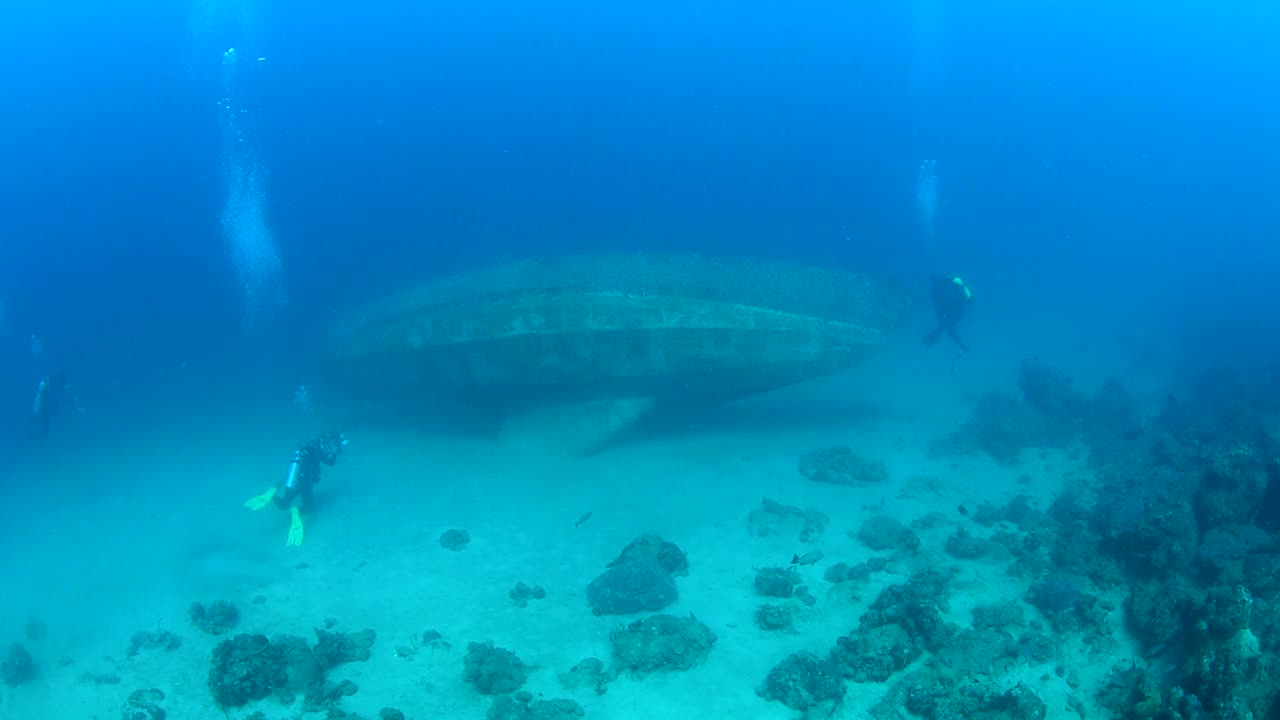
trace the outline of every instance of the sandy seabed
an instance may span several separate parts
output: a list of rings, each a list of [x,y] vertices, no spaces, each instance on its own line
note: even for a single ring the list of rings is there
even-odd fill
[[[222,639],[198,631],[186,615],[191,602],[232,601],[240,610],[239,632],[304,636],[333,619],[335,631],[376,630],[372,659],[338,666],[328,677],[360,686],[340,707],[369,719],[391,706],[414,718],[483,718],[491,701],[463,680],[463,658],[469,641],[492,641],[534,666],[525,689],[537,696],[571,698],[592,718],[797,718],[799,713],[755,693],[771,667],[798,649],[825,655],[883,588],[928,565],[957,567],[948,619],[968,628],[973,606],[1021,598],[1027,581],[1004,576],[1005,563],[955,560],[941,550],[958,523],[973,523],[956,509],[1030,493],[1045,510],[1072,466],[1069,458],[1041,453],[1016,468],[1000,468],[984,457],[928,459],[928,443],[961,423],[978,391],[1013,384],[1014,370],[1000,365],[959,384],[935,368],[927,376],[888,358],[875,376],[859,371],[754,400],[684,427],[582,459],[543,452],[533,443],[370,426],[350,432],[351,444],[335,468],[326,468],[302,548],[285,548],[287,514],[246,511],[240,503],[279,479],[294,444],[320,428],[315,419],[257,423],[252,417],[171,423],[120,439],[77,446],[58,440],[9,467],[0,544],[7,572],[0,594],[0,642],[24,642],[38,664],[38,677],[24,686],[0,688],[0,718],[116,719],[132,690],[160,688],[170,719],[241,718],[261,709],[270,720],[303,715],[270,699],[225,713],[214,705],[207,683],[212,648]],[[640,616],[593,616],[585,587],[630,540],[654,532],[686,551],[691,572],[677,580],[680,598],[663,612],[696,615],[719,638],[705,663],[689,671],[618,677],[604,694],[563,688],[557,676],[587,657],[610,658],[610,631]],[[873,514],[887,514],[907,523],[935,510],[950,521],[923,532],[918,554],[892,554],[887,570],[847,589],[822,580],[832,562],[856,563],[877,555],[848,534]],[[812,548],[826,555],[817,565],[799,569],[818,602],[799,611],[795,633],[765,632],[755,625],[754,569],[779,565]],[[1020,666],[1006,682],[1023,681],[1047,702],[1051,718],[1065,716],[1068,687],[1054,665],[1076,671],[1084,697],[1111,665],[1065,641],[1055,662]],[[796,471],[800,454],[838,444],[888,465],[889,480],[862,488],[813,483]],[[751,537],[746,517],[765,497],[828,514],[826,533],[810,545],[785,536]],[[861,719],[889,686],[848,683],[848,695],[833,717]],[[133,633],[162,629],[181,636],[180,649],[125,655]],[[546,597],[518,608],[507,592],[519,581],[546,588]],[[472,539],[462,552],[443,549],[438,537],[450,528],[467,529]],[[429,628],[441,632],[450,645],[401,653]],[[32,617],[49,627],[43,640],[24,640],[22,627]],[[87,681],[86,674],[119,677],[118,685]]]

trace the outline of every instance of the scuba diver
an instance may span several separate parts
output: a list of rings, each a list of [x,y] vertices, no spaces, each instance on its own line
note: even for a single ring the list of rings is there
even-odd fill
[[[959,347],[961,354],[968,353],[968,347],[958,335],[955,328],[963,318],[972,299],[971,291],[961,278],[953,275],[934,275],[930,278],[932,301],[936,310],[937,326],[923,337],[923,341],[926,346],[933,346],[944,333]]]
[[[295,453],[284,482],[281,487],[272,487],[265,492],[246,501],[243,505],[252,510],[261,510],[272,504],[281,509],[289,509],[291,517],[291,524],[286,544],[290,546],[302,545],[304,534],[301,512],[309,510],[313,501],[313,488],[320,480],[321,462],[332,467],[348,441],[341,433],[330,431],[302,444]]]
[[[12,425],[12,431],[24,441],[43,441],[48,437],[53,415],[57,413],[67,387],[68,377],[65,371],[60,370],[42,378],[37,387],[31,414]]]

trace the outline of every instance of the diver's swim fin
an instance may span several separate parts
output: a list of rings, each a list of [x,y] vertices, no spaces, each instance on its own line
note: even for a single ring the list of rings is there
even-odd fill
[[[286,544],[291,547],[296,547],[302,544],[304,537],[304,529],[302,519],[297,507],[290,508],[291,514],[291,525]]]
[[[277,492],[276,488],[273,487],[260,495],[251,498],[245,501],[244,506],[249,509],[254,510],[260,510],[271,504]]]

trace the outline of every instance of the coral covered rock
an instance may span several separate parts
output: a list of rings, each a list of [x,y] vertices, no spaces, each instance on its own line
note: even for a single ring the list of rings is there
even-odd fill
[[[619,668],[641,674],[667,670],[687,670],[703,662],[709,653],[717,638],[709,628],[694,617],[680,618],[665,613],[634,622],[622,628],[616,629],[611,635],[615,662]]]
[[[14,643],[10,648],[8,655],[0,665],[0,676],[6,685],[15,686],[27,683],[34,679],[36,675],[36,666],[30,654],[23,645]]]
[[[748,516],[748,530],[753,537],[766,537],[775,535],[795,537],[802,542],[813,542],[821,537],[830,518],[820,512],[787,505],[765,498],[762,502],[761,507],[753,509]]]
[[[239,613],[235,605],[227,601],[218,600],[206,606],[198,602],[192,604],[189,609],[189,616],[196,627],[207,634],[214,635],[222,635],[234,628],[239,618]]]
[[[884,482],[888,477],[888,472],[884,462],[868,460],[857,454],[847,445],[808,452],[799,459],[798,468],[801,475],[816,482],[860,486]]]
[[[503,648],[497,648],[491,643],[479,643],[473,642],[468,644],[468,652],[464,659],[465,669],[464,677],[466,681],[472,683],[481,694],[490,695],[515,692],[527,681],[528,667],[510,650]]]
[[[588,601],[596,614],[626,614],[648,610],[659,610],[674,602],[679,597],[673,575],[685,575],[688,571],[687,558],[679,547],[655,535],[647,535],[636,539],[623,550],[619,557],[610,563],[606,571],[591,581],[587,589]]]
[[[840,672],[834,664],[811,653],[802,651],[792,654],[771,669],[758,693],[766,699],[780,702],[793,709],[806,712],[816,708],[829,714],[839,705],[846,693],[846,687]]]
[[[275,689],[284,687],[288,681],[289,656],[286,647],[280,643],[273,643],[264,635],[239,634],[218,644],[213,652],[213,664],[208,677],[208,685],[218,706],[222,708],[238,707],[266,697]]]
[[[159,689],[152,688],[136,690],[127,698],[121,710],[121,720],[166,720],[166,711],[158,704],[165,699],[165,694]]]

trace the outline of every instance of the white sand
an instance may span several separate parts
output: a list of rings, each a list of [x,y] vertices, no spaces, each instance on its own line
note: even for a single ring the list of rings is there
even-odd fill
[[[802,648],[824,655],[885,586],[932,562],[959,567],[950,618],[967,627],[972,606],[1022,596],[1027,581],[1003,577],[1004,564],[955,561],[940,552],[951,525],[924,532],[922,552],[857,585],[854,603],[821,578],[830,563],[862,561],[874,555],[845,533],[883,511],[905,522],[935,509],[986,534],[955,511],[958,504],[1000,503],[1027,491],[1046,509],[1069,466],[1062,457],[1030,458],[1022,468],[1002,469],[981,457],[936,462],[925,457],[927,442],[963,421],[974,396],[993,387],[1012,387],[1025,348],[964,358],[956,378],[948,378],[949,350],[926,354],[910,343],[887,352],[869,367],[750,402],[672,433],[585,459],[550,457],[485,438],[420,434],[409,430],[357,430],[336,468],[326,468],[305,544],[300,550],[283,547],[288,516],[277,511],[248,512],[240,502],[279,479],[295,442],[321,428],[317,422],[244,413],[210,421],[197,413],[93,443],[60,438],[6,470],[0,541],[7,576],[0,592],[0,642],[20,641],[28,616],[48,623],[48,639],[26,643],[40,667],[37,681],[0,691],[0,718],[115,718],[131,690],[161,688],[170,717],[185,720],[225,717],[213,704],[205,682],[215,638],[201,634],[186,618],[189,603],[227,599],[241,608],[239,631],[306,635],[330,617],[343,632],[372,627],[379,635],[372,660],[336,668],[331,679],[352,679],[361,689],[341,705],[372,720],[385,705],[400,708],[410,719],[483,717],[489,703],[461,679],[466,642],[492,640],[536,667],[525,689],[549,697],[570,697],[585,706],[587,717],[613,720],[716,717],[795,718],[798,714],[753,692],[773,664]],[[643,533],[658,533],[687,551],[692,572],[678,581],[680,600],[665,612],[696,614],[719,638],[706,664],[691,671],[616,680],[605,695],[561,689],[556,676],[587,656],[608,659],[610,629],[636,618],[594,617],[585,600],[585,586],[626,543]],[[793,634],[763,633],[754,624],[753,568],[780,564],[814,546],[827,555],[819,565],[800,569],[819,600]],[[805,452],[839,443],[887,463],[892,477],[884,486],[857,488],[811,483],[797,474],[796,459]],[[765,497],[821,511],[832,518],[823,539],[810,547],[784,537],[751,538],[745,517]],[[1049,664],[1016,672],[1049,703],[1050,717],[1065,716],[1066,685]],[[180,650],[124,657],[133,631],[171,629],[185,640]],[[1083,697],[1109,665],[1066,638],[1063,663],[1081,672]],[[887,686],[851,684],[837,718],[861,718]],[[422,649],[407,660],[394,652],[430,627],[443,633],[451,649]],[[547,597],[517,609],[506,594],[518,580],[546,587]],[[462,553],[443,550],[437,537],[448,528],[467,529],[473,541]],[[269,700],[229,713],[237,719],[261,708],[273,720],[298,714]],[[99,685],[80,679],[85,672],[119,674],[120,685]],[[924,472],[944,478],[937,489],[909,481]],[[573,523],[587,510],[593,516],[577,530]],[[1070,372],[1090,364],[1052,363]]]

